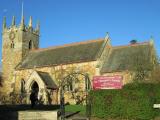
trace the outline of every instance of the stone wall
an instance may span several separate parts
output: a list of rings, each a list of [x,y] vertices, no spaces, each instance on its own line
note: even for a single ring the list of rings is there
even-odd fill
[[[60,87],[61,80],[67,76],[68,75],[76,72],[83,73],[87,73],[89,76],[90,82],[92,87],[92,82],[93,76],[97,76],[100,75],[99,68],[97,68],[98,61],[93,61],[91,62],[77,63],[64,65],[54,66],[45,67],[39,68],[29,69],[17,70],[14,75],[13,79],[15,83],[14,85],[13,83],[13,91],[17,92],[15,93],[20,93],[21,91],[21,80],[23,80],[26,82],[29,80],[34,71],[38,71],[45,72],[49,73],[49,74],[58,87]],[[64,93],[65,99],[65,103],[76,104],[78,100],[83,104],[85,104],[85,99],[86,95],[85,90],[85,77],[82,75],[77,75],[78,81],[79,82],[75,83],[74,90],[72,91],[66,89]],[[101,75],[106,76],[122,75],[123,77],[123,85],[128,83],[132,81],[132,76],[130,72],[128,71],[123,71],[121,72],[106,73]],[[46,91],[53,93],[51,94],[52,104],[59,104],[60,93],[59,89],[55,90],[52,90],[45,88],[45,92]],[[30,88],[26,88],[24,89],[28,89]],[[48,101],[45,102],[48,103]]]
[[[51,76],[53,80],[59,88],[62,79],[66,77],[68,75],[77,72],[85,74],[87,73],[89,76],[91,84],[92,83],[91,81],[94,75],[99,75],[99,70],[100,69],[96,68],[97,64],[97,61],[93,61],[91,62],[77,63],[64,65],[54,66],[38,68],[31,69],[17,70],[15,73],[14,80],[15,78],[14,90],[16,93],[20,93],[21,85],[21,80],[25,80],[26,81],[30,78],[31,74],[35,71],[47,72]],[[86,94],[82,91],[85,91],[85,79],[83,75],[78,75],[79,83],[76,83],[76,85],[79,90],[75,95],[76,97],[76,94]],[[73,98],[73,91],[65,91],[65,102],[75,103],[75,98]],[[52,95],[52,99],[53,99],[52,103],[55,104],[59,103],[59,94],[60,94],[58,90],[54,90]],[[26,89],[28,89],[27,87]]]

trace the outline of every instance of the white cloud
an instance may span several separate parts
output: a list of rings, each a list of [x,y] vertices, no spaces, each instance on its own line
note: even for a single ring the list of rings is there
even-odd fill
[[[8,11],[7,9],[3,9],[3,11],[4,13]]]

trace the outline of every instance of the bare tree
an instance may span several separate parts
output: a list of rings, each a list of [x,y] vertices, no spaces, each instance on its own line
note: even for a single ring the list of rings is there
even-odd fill
[[[84,95],[86,95],[85,90],[85,79],[86,79],[84,75],[81,74],[91,73],[91,74],[95,72],[93,66],[89,65],[86,65],[82,67],[76,66],[78,65],[72,65],[74,66],[70,66],[64,67],[62,66],[58,69],[53,69],[52,72],[53,75],[57,81],[57,84],[60,89],[63,85],[64,93],[64,94],[68,94],[70,96],[69,99],[72,99],[76,101],[76,104],[80,104],[84,102],[86,96]]]

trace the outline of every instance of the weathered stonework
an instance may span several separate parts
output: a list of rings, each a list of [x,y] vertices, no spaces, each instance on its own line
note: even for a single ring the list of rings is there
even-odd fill
[[[15,81],[14,92],[15,90],[18,94],[20,92],[21,82],[21,80],[25,80],[26,82],[25,81],[26,85],[27,83],[26,88],[29,95],[31,91],[28,84],[27,84],[30,79],[31,81],[31,78],[30,78],[35,71],[38,71],[45,72],[49,73],[52,78],[57,85],[59,87],[60,87],[59,85],[61,81],[61,79],[68,75],[73,73],[77,70],[81,73],[87,73],[89,74],[90,82],[95,74],[96,76],[97,71],[96,64],[97,66],[97,61],[92,61],[94,62],[78,63],[56,66],[52,66],[39,68],[29,69],[20,70],[16,71],[15,78],[14,78],[16,82]],[[60,95],[59,91],[55,90],[53,90],[52,100],[52,104],[58,104],[59,102],[59,95]],[[74,103],[75,103],[75,99],[72,98],[72,95],[71,91],[66,91],[65,94],[65,102]],[[85,86],[85,80],[84,76],[78,76],[81,77],[79,83],[78,82],[78,87],[83,94],[85,91],[84,84]],[[40,87],[42,87],[46,92],[47,90],[48,89],[43,87],[44,86],[43,84],[39,84],[39,88]],[[45,94],[46,103],[49,101],[46,98],[47,97]],[[39,77],[35,77],[34,79],[39,79]],[[34,76],[36,76],[35,74]]]

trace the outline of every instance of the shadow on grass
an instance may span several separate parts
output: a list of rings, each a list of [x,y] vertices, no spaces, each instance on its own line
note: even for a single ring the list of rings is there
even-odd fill
[[[33,110],[37,110],[42,111],[40,110],[46,111],[44,110],[48,111],[51,110],[55,110],[59,109],[60,106],[58,105],[37,105],[33,107],[35,108],[31,108],[31,105],[0,105],[0,112],[5,111],[20,111]]]
[[[68,112],[65,116],[65,118],[68,118],[73,116],[81,112],[79,111],[75,111],[77,112]]]
[[[36,111],[52,111],[57,110],[59,109],[59,105],[37,105],[33,108],[31,108],[31,105],[0,105],[0,120],[18,120],[18,111],[33,111],[31,110]]]

